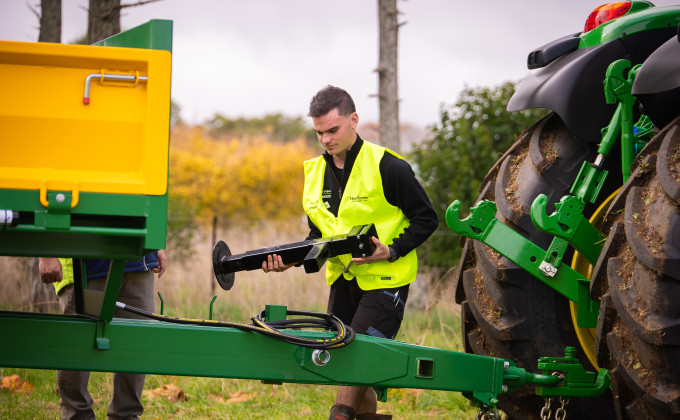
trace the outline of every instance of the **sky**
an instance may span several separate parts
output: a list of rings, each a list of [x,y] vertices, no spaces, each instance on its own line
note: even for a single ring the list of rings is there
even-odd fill
[[[172,98],[180,106],[182,119],[190,123],[202,123],[217,114],[230,118],[253,118],[275,113],[293,117],[305,117],[311,96],[329,83],[346,89],[354,98],[361,122],[377,122],[379,113],[377,94],[378,32],[377,0],[321,1],[315,0],[163,0],[122,10],[121,25],[125,30],[154,19],[168,19],[174,22]],[[559,37],[581,31],[589,13],[605,1],[579,0],[397,0],[402,25],[399,32],[398,71],[401,122],[423,128],[436,123],[442,105],[455,103],[464,88],[495,87],[507,81],[518,81],[527,75],[526,58],[529,52]],[[0,0],[0,40],[35,42],[38,37],[38,19],[28,6],[38,4],[40,0]],[[71,42],[85,34],[87,26],[87,0],[62,0],[62,43]],[[679,5],[680,1],[656,0],[656,6]],[[138,0],[122,0],[123,4],[136,4]]]

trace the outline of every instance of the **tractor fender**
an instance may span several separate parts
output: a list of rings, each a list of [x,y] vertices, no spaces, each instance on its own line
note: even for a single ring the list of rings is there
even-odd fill
[[[652,120],[657,127],[665,127],[674,118],[680,114],[680,40],[679,36],[673,36],[650,55],[640,68],[633,83],[632,92],[642,104],[644,111]]]
[[[620,59],[629,59],[633,65],[641,63],[660,45],[675,34],[675,28],[661,28],[637,33],[602,44],[578,49],[552,61],[544,67],[534,71],[520,84],[507,105],[508,112],[532,108],[547,108],[558,114],[572,134],[581,139],[590,142],[599,142],[601,138],[601,129],[607,126],[615,109],[615,105],[606,104],[603,83],[608,66],[614,61]]]

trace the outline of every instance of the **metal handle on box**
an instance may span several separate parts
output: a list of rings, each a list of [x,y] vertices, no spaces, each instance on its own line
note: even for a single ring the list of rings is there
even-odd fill
[[[139,76],[138,72],[132,75],[119,74],[92,73],[87,76],[85,82],[85,87],[83,99],[83,104],[88,105],[90,102],[90,84],[93,79],[98,78],[102,84],[106,81],[129,81],[134,82],[134,87],[140,82],[146,82],[149,78],[145,76]]]

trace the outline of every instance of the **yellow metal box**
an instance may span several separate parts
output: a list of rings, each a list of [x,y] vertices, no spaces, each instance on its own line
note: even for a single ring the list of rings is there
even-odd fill
[[[125,48],[0,41],[0,189],[39,190],[42,205],[47,206],[46,192],[52,190],[73,192],[72,207],[77,207],[79,192],[150,195],[164,195],[167,189],[171,59],[170,51]]]

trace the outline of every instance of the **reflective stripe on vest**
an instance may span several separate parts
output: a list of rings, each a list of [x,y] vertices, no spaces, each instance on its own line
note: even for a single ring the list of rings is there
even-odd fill
[[[345,188],[336,218],[326,207],[322,198],[323,182],[326,169],[326,163],[323,156],[304,162],[305,178],[303,197],[303,207],[313,223],[321,232],[324,237],[348,233],[352,226],[374,223],[381,242],[388,245],[408,227],[410,222],[399,208],[392,205],[385,199],[379,168],[380,161],[386,151],[400,157],[386,148],[365,141],[357,156]],[[352,256],[348,254],[329,258],[326,269],[326,279],[329,286],[342,275],[349,281],[356,276],[359,287],[364,290],[399,287],[411,283],[415,278],[417,270],[417,260],[415,250],[393,263],[385,261],[357,266],[353,264],[347,273],[343,273],[345,267],[350,263]]]

